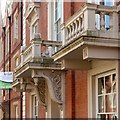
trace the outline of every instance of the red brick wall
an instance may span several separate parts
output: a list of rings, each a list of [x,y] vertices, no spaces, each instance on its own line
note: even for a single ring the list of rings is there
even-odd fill
[[[72,15],[71,6],[71,2],[64,2],[64,21],[65,21]]]
[[[47,15],[48,17],[47,12],[48,3],[44,2],[41,2],[40,5],[40,10],[39,14],[40,12],[39,17],[40,15],[39,20],[39,31],[41,35],[42,39],[47,39],[47,30],[48,32],[47,27]]]
[[[15,118],[15,105],[19,105],[18,106],[18,115],[20,119],[20,103],[21,105],[20,98],[20,93],[19,92],[15,92],[12,90],[11,89],[10,96],[10,100],[11,98],[10,102],[11,108],[10,112],[11,114],[11,118]],[[17,103],[18,104],[16,104],[16,103]]]
[[[45,108],[41,105],[39,103],[39,108],[38,112],[39,110],[38,117],[39,118],[45,118]]]
[[[21,41],[20,34],[21,36],[21,32],[20,28],[21,30],[20,24],[21,26],[20,19],[20,12],[19,7],[20,9],[20,4],[19,4],[15,2],[14,1],[12,8],[12,16],[11,20],[12,18],[11,22],[12,20],[11,27],[11,71],[15,71],[14,70],[15,65],[14,67],[15,60],[14,62],[14,56],[16,53],[17,52],[18,52],[19,58],[19,63],[20,61],[20,47]],[[10,95],[11,103],[10,101],[11,107],[11,117],[13,118],[15,117],[14,104],[14,103],[18,102],[18,115],[20,119],[20,103],[21,105],[20,96],[20,92],[16,92],[12,90],[11,89]],[[18,11],[18,39],[15,43],[14,36],[14,15],[16,11],[17,9]]]
[[[73,13],[78,12],[76,11],[80,10],[81,6],[85,3],[83,2],[74,2],[74,6],[73,4],[74,8],[73,7],[74,11]]]
[[[65,21],[69,18],[76,12],[77,12],[84,3],[85,2],[64,2],[64,21]]]
[[[30,42],[30,29],[28,23],[26,21],[26,46],[28,46]]]
[[[26,118],[30,118],[30,104],[31,106],[30,99],[30,93],[27,93],[26,91],[26,103],[25,101],[26,105]]]
[[[88,87],[87,82],[87,72],[85,71],[72,71],[70,70],[66,72],[65,87],[65,105],[66,103],[65,110],[65,117],[68,118],[74,117],[77,118],[87,118],[88,116],[88,96],[87,89],[88,91],[87,85]]]
[[[75,108],[76,114],[76,118],[87,118],[88,116],[88,87],[87,72],[85,71],[76,71],[75,74],[75,92],[76,90],[75,94],[76,92],[75,99],[76,104],[75,106],[76,110]]]
[[[72,96],[72,73],[73,72],[69,71],[66,73],[65,80],[65,117],[68,118],[72,118],[72,98],[71,100]]]

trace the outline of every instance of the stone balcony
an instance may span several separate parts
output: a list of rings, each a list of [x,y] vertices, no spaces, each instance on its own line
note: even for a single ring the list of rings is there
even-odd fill
[[[63,38],[63,45],[61,49],[53,55],[54,61],[61,61],[62,63],[62,69],[90,69],[91,67],[90,61],[92,60],[96,60],[100,59],[105,60],[115,60],[120,58],[119,56],[119,52],[118,48],[120,47],[119,36],[119,28],[118,17],[119,15],[117,6],[108,6],[86,3],[82,8],[67,20],[61,25],[61,31]]]
[[[119,37],[118,30],[118,10],[116,6],[107,6],[94,4],[86,3],[79,11],[74,14],[71,18],[66,21],[61,26],[62,32],[64,36],[63,46],[64,45],[68,43],[73,40],[77,39],[81,36],[95,36],[100,37],[113,38],[117,38]]]
[[[48,61],[49,65],[53,62],[52,57],[51,59],[52,54],[53,54],[58,50],[59,50],[61,46],[61,42],[56,41],[42,40],[41,41],[40,35],[36,33],[31,41],[28,47],[24,48],[26,47],[22,47],[21,50],[21,62],[20,66],[18,66],[17,70],[20,67],[24,66],[26,63],[30,62],[37,63],[41,63],[41,66],[47,64]]]
[[[21,80],[20,78],[32,78],[32,75],[31,77],[33,70],[47,69],[48,71],[49,69],[52,70],[57,69],[55,70],[60,70],[60,62],[54,62],[53,58],[51,57],[53,53],[54,54],[57,50],[59,50],[62,45],[63,44],[59,41],[55,41],[43,40],[41,39],[39,34],[37,33],[35,34],[34,34],[33,38],[30,42],[29,46],[25,47],[22,47],[21,50],[21,62],[19,66],[15,69],[14,75],[13,88],[14,88],[20,91],[21,88],[20,84],[24,81],[23,79]],[[32,85],[27,84],[28,88],[32,89],[31,86]],[[29,89],[28,90],[29,92]]]

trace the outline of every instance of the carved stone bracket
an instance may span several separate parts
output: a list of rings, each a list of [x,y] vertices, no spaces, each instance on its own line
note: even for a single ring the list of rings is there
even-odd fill
[[[47,84],[48,88],[51,98],[52,99],[58,103],[58,104],[62,104],[62,77],[63,75],[61,71],[59,70],[40,70],[36,71],[38,70],[33,70],[32,75],[33,79],[36,78],[38,78],[39,79],[37,85],[38,83],[38,88],[41,101],[45,104],[45,81]]]
[[[46,106],[45,99],[45,90],[46,92],[45,87],[45,80],[41,79],[43,80],[38,81],[38,89],[40,97],[41,102],[45,105],[43,106]]]

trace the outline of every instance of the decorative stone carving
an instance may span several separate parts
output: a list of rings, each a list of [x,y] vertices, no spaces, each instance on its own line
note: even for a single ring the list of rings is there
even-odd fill
[[[55,101],[60,104],[62,104],[62,100],[61,89],[62,89],[61,85],[62,85],[61,83],[62,79],[62,75],[61,71],[57,70],[40,70],[38,71],[33,71],[32,75],[33,73],[33,78],[36,77],[40,78],[39,79],[39,85],[38,83],[39,88],[39,91],[42,93],[40,94],[42,98],[43,94],[43,91],[45,94],[45,90],[43,86],[45,85],[41,82],[43,82],[43,77],[46,82],[48,86],[48,89],[50,93],[51,98]]]
[[[52,83],[55,96],[60,102],[61,100],[61,76],[56,74],[53,74],[53,76],[51,76],[51,81]]]
[[[45,91],[46,93],[45,86],[45,80],[43,79],[41,80],[39,80],[38,84],[37,88],[38,86],[39,95],[40,93],[40,98],[41,102],[45,105],[46,104],[45,101]]]

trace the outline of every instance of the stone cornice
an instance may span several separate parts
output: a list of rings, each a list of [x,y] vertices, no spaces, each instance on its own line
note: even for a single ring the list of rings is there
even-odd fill
[[[109,38],[95,37],[85,36],[80,37],[79,39],[71,41],[69,44],[67,44],[64,46],[57,52],[52,56],[55,61],[60,59],[66,55],[67,54],[71,52],[79,47],[82,47],[84,45],[99,46],[112,47],[120,47],[120,43],[119,39],[114,38],[116,39],[111,38],[113,39]]]

